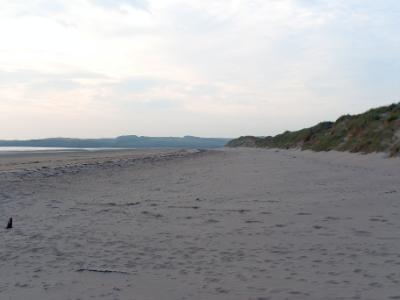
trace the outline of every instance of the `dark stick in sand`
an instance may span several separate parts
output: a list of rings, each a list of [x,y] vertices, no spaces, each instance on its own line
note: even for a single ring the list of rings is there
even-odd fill
[[[13,227],[13,220],[14,219],[10,218],[7,225],[6,229],[12,229]]]

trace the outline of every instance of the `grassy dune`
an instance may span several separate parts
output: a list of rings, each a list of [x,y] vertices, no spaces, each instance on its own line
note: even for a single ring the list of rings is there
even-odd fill
[[[296,148],[304,150],[325,151],[335,150],[365,153],[378,152],[386,152],[393,156],[398,156],[400,153],[400,103],[372,109],[362,114],[356,115],[345,115],[341,117],[335,122],[322,122],[313,127],[291,132],[287,131],[273,137],[262,137],[244,136],[228,142],[227,147],[255,147],[278,148]]]

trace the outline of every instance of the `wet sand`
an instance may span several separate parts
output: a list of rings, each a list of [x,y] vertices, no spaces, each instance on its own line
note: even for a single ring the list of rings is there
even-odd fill
[[[133,299],[142,300],[165,299],[223,300],[311,299],[400,299],[400,159],[385,159],[379,155],[360,155],[334,152],[324,153],[247,149],[217,151],[191,151],[159,150],[113,151],[97,153],[47,153],[0,155],[0,299]],[[7,217],[14,217],[14,228],[6,231]]]

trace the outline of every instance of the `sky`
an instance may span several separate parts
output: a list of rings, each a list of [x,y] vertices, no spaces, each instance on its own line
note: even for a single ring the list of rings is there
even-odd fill
[[[128,134],[155,136],[175,136],[192,135],[206,137],[235,137],[243,135],[272,135],[287,130],[294,130],[313,125],[323,120],[334,120],[346,113],[360,113],[373,107],[400,101],[400,1],[395,0],[41,0],[0,0],[0,139],[18,139],[52,137],[110,137]]]

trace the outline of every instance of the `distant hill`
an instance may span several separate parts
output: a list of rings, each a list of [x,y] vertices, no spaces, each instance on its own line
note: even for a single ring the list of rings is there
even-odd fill
[[[250,147],[283,148],[296,148],[304,150],[325,151],[333,150],[365,153],[378,152],[387,152],[392,156],[396,156],[400,155],[400,103],[372,109],[362,114],[356,115],[345,115],[341,117],[335,122],[322,122],[313,127],[291,132],[287,131],[281,134],[274,136],[263,137],[245,136],[232,140],[226,144],[227,147]]]
[[[202,138],[190,136],[178,137],[151,137],[131,135],[127,135],[114,138],[90,139],[60,138],[34,139],[35,140],[0,140],[0,147],[5,146],[42,147],[55,147],[78,148],[187,148],[219,148],[224,146],[230,139],[218,138]]]

